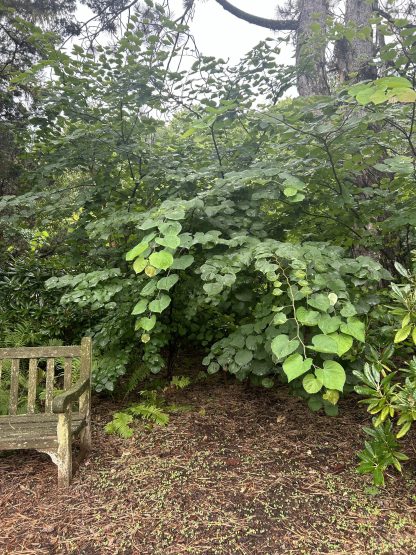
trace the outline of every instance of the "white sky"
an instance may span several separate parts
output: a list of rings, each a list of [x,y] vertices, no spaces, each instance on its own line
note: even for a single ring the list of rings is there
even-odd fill
[[[190,25],[191,31],[195,38],[197,46],[203,55],[219,57],[230,60],[231,65],[235,63],[245,54],[260,41],[275,35],[272,31],[253,25],[239,19],[226,11],[214,0],[198,0],[195,11],[195,16]],[[269,18],[276,18],[276,10],[279,0],[260,0],[256,3],[251,0],[231,0],[237,7],[250,13]],[[279,61],[288,64],[292,63],[293,49],[289,46],[284,46]],[[184,12],[182,0],[171,0],[171,6],[177,16]],[[77,18],[82,21],[88,18],[89,12],[83,7],[77,11]]]
[[[198,47],[202,54],[215,57],[230,58],[230,63],[235,63],[247,52],[264,38],[276,36],[273,31],[250,24],[234,16],[225,10],[214,0],[199,0],[196,5],[195,16],[190,26]],[[261,0],[257,2],[250,0],[232,0],[232,3],[241,9],[259,16],[270,18],[276,18],[277,0]],[[289,63],[293,52],[282,52],[282,61]],[[181,0],[172,0],[171,6],[180,13],[181,5]]]

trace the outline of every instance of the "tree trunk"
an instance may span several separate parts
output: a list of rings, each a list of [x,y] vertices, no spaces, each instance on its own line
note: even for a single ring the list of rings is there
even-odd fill
[[[327,41],[326,38],[326,19],[328,15],[328,4],[327,0],[299,0],[299,10],[300,14],[296,40],[296,64],[298,71],[298,75],[297,86],[299,95],[304,96],[330,94],[326,73],[325,53]]]
[[[377,78],[377,71],[373,60],[375,53],[375,48],[370,20],[376,3],[366,0],[346,0],[345,23],[346,27],[351,27],[355,33],[365,33],[365,37],[354,38],[350,41],[345,38],[337,42],[335,49],[335,53],[340,81],[358,82],[364,80],[371,80]]]

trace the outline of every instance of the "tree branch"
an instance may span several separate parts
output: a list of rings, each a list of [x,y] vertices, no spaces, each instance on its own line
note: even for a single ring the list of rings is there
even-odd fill
[[[236,7],[226,0],[216,0],[217,3],[221,5],[224,9],[235,16],[252,24],[257,25],[269,29],[278,31],[281,30],[291,30],[289,31],[297,30],[298,26],[298,20],[277,20],[260,17],[246,12]]]

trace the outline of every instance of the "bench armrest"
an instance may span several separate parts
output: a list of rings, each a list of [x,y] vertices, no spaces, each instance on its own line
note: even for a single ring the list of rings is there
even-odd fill
[[[53,399],[53,405],[52,407],[53,413],[64,413],[68,407],[84,393],[90,386],[90,378],[88,377],[78,381],[74,386],[60,394]]]

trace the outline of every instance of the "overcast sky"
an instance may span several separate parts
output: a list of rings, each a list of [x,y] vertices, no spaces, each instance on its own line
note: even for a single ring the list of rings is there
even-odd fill
[[[225,58],[230,58],[230,62],[236,62],[247,52],[260,41],[275,34],[271,31],[248,23],[239,19],[226,11],[214,0],[199,0],[196,5],[195,16],[190,26],[201,54]],[[277,0],[260,0],[256,3],[251,0],[233,0],[234,5],[243,10],[263,17],[272,18],[276,17]],[[293,54],[288,47],[282,54],[283,61],[289,64]],[[181,0],[171,0],[172,7],[180,14],[182,4]]]
[[[246,53],[261,40],[274,35],[273,31],[250,24],[237,18],[226,11],[214,0],[197,0],[194,20],[190,23],[191,31],[195,38],[197,46],[202,54],[209,56],[221,57],[225,59],[230,59],[230,63],[235,63]],[[243,10],[269,18],[276,18],[276,10],[279,0],[260,0],[256,2],[252,0],[233,0],[234,5]],[[284,63],[292,63],[293,50],[287,45],[281,53],[280,61]],[[182,0],[171,0],[170,3],[177,16],[184,12]],[[78,10],[77,16],[80,21],[87,19],[89,14],[88,10],[84,7]]]

